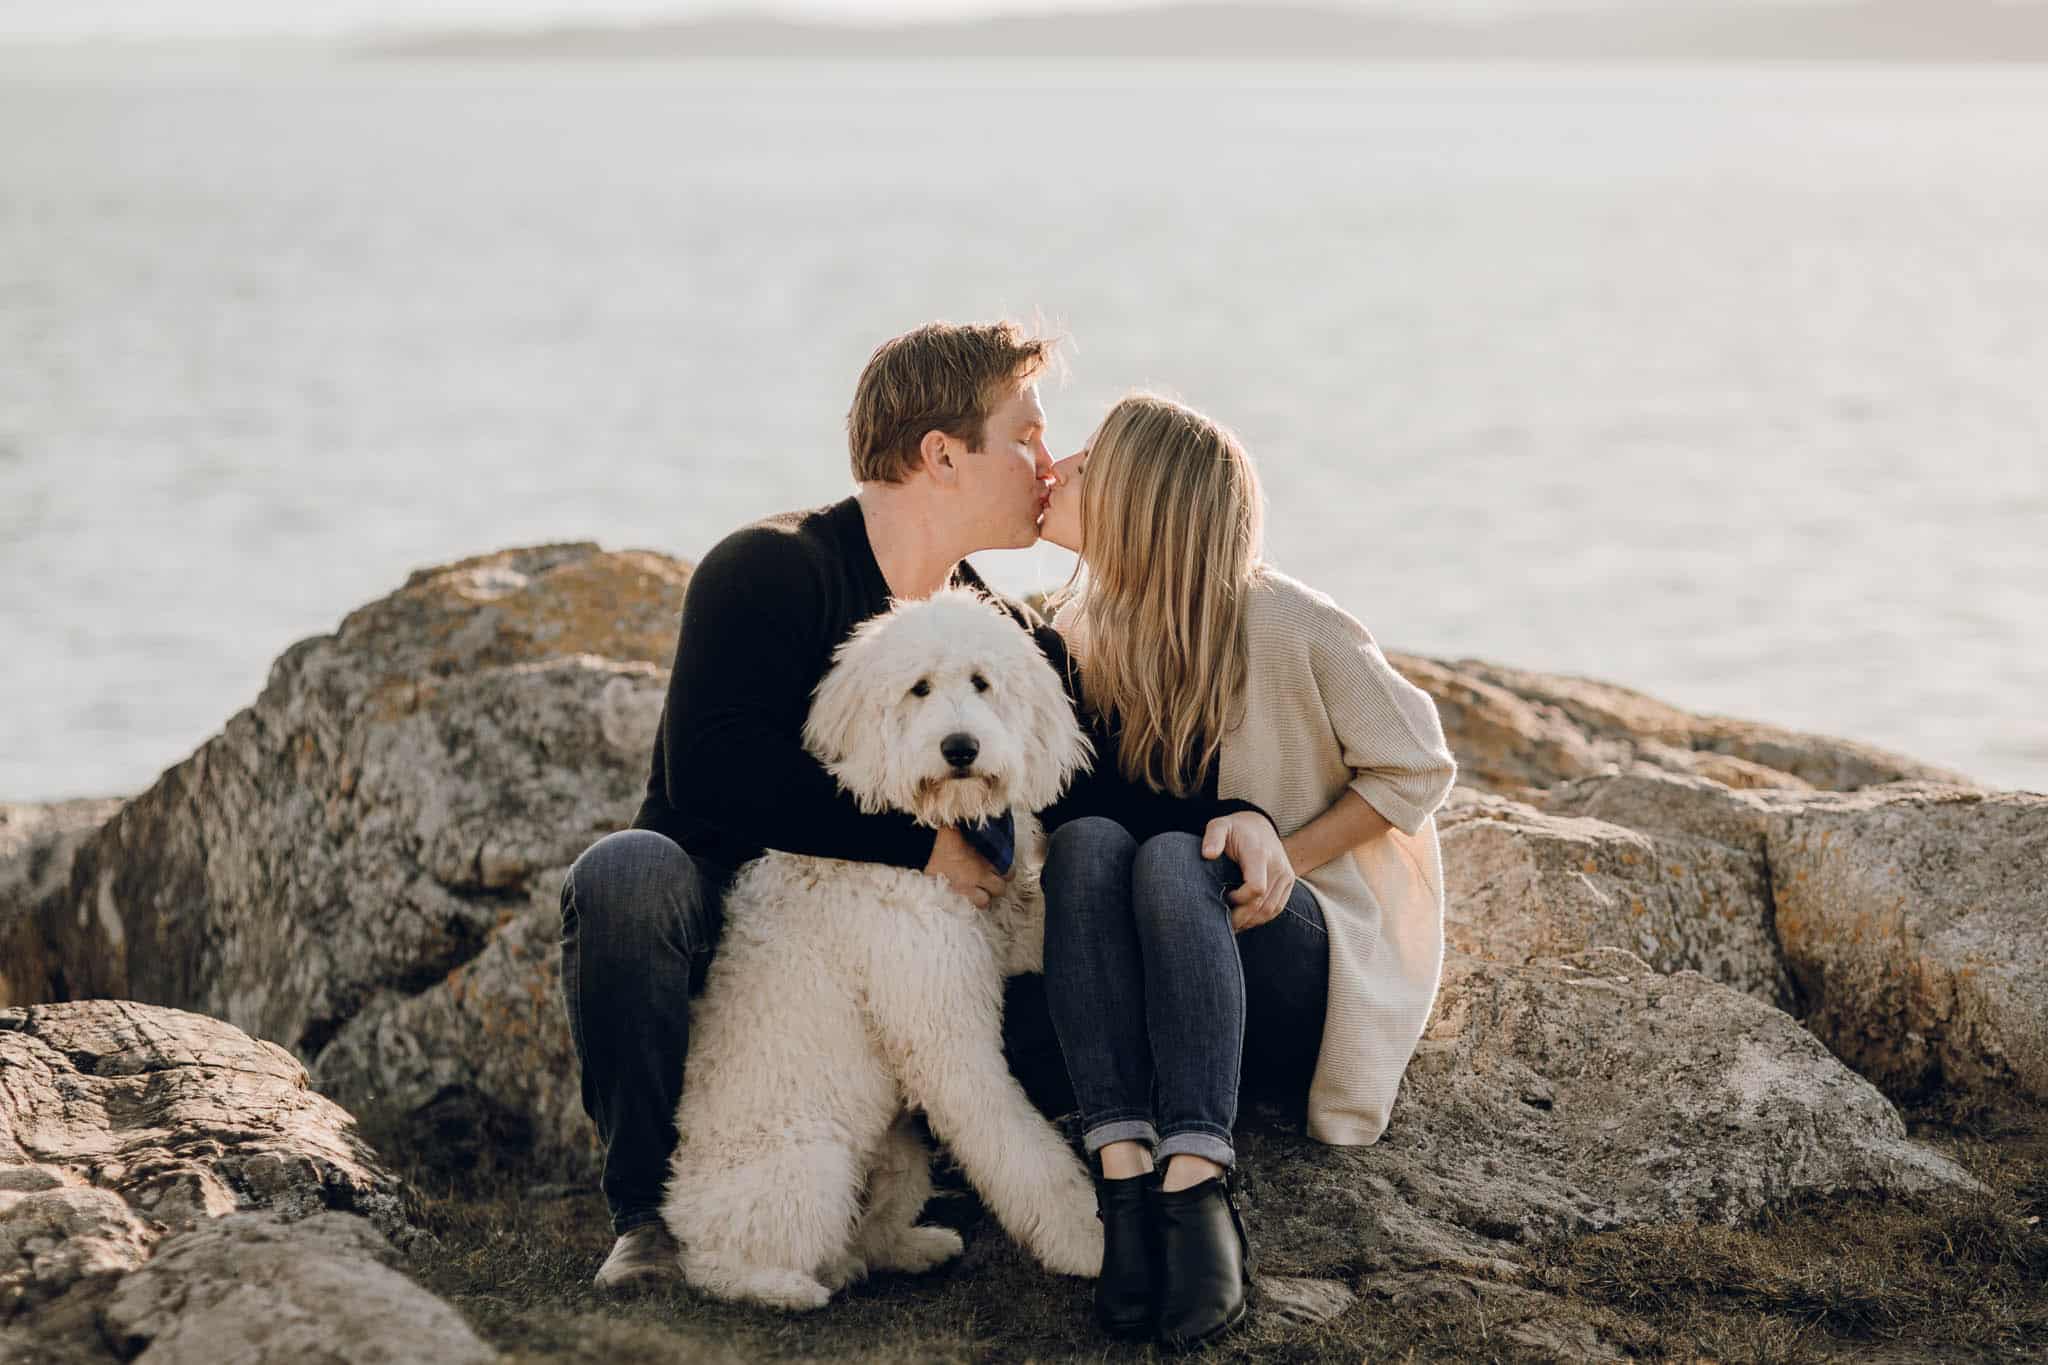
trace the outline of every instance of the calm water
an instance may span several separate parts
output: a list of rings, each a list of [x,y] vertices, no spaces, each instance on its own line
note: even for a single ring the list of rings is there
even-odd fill
[[[1069,382],[1046,395],[1063,450],[1129,385],[1163,386],[1239,427],[1263,464],[1276,562],[1336,595],[1392,647],[1597,675],[1689,706],[1865,738],[2011,786],[2048,785],[2048,71],[1828,69],[1577,70],[626,66],[425,67],[309,58],[119,64],[0,58],[0,800],[139,791],[254,697],[274,656],[430,563],[511,544],[579,537],[694,556],[735,523],[846,490],[840,422],[856,371],[877,340],[925,319],[1042,310],[1077,339]],[[1066,557],[1049,547],[980,561],[1013,589],[1064,578]]]

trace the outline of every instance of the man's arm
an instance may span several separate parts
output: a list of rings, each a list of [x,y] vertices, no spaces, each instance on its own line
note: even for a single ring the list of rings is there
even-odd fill
[[[805,546],[773,528],[749,528],[722,541],[699,564],[686,591],[679,641],[660,732],[669,804],[752,845],[798,853],[923,869],[932,857],[935,834],[901,813],[864,814],[801,743],[801,728],[820,665],[839,641],[827,639],[834,606],[826,573]]]

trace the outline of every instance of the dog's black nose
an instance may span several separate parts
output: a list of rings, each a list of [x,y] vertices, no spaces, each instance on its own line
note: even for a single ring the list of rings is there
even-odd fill
[[[956,768],[964,769],[972,765],[979,752],[978,742],[973,735],[957,732],[944,737],[940,744],[941,753],[948,763]]]

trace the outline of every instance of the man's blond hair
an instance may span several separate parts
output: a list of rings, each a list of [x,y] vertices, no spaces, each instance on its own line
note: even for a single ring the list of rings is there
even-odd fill
[[[923,437],[933,429],[966,443],[971,451],[982,449],[988,416],[1013,389],[1033,379],[1055,361],[1058,338],[1030,335],[1016,323],[1004,321],[991,324],[958,325],[935,321],[887,341],[874,352],[861,373],[847,421],[852,472],[856,482],[898,483],[917,469]]]

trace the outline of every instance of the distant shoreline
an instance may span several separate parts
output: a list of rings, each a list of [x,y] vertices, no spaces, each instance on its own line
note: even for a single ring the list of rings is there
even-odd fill
[[[1867,0],[1864,4],[1821,7],[1761,4],[1737,8],[1706,4],[1656,10],[1594,10],[1465,22],[1321,7],[1208,3],[1118,11],[1017,15],[884,26],[731,18],[624,25],[572,25],[520,31],[458,31],[362,40],[344,45],[352,55],[376,59],[556,59],[670,61],[740,58],[829,59],[1059,59],[1297,61],[1318,64],[1369,62],[1513,62],[1800,61],[1899,63],[2048,63],[2048,4],[2000,4],[1985,0]]]

